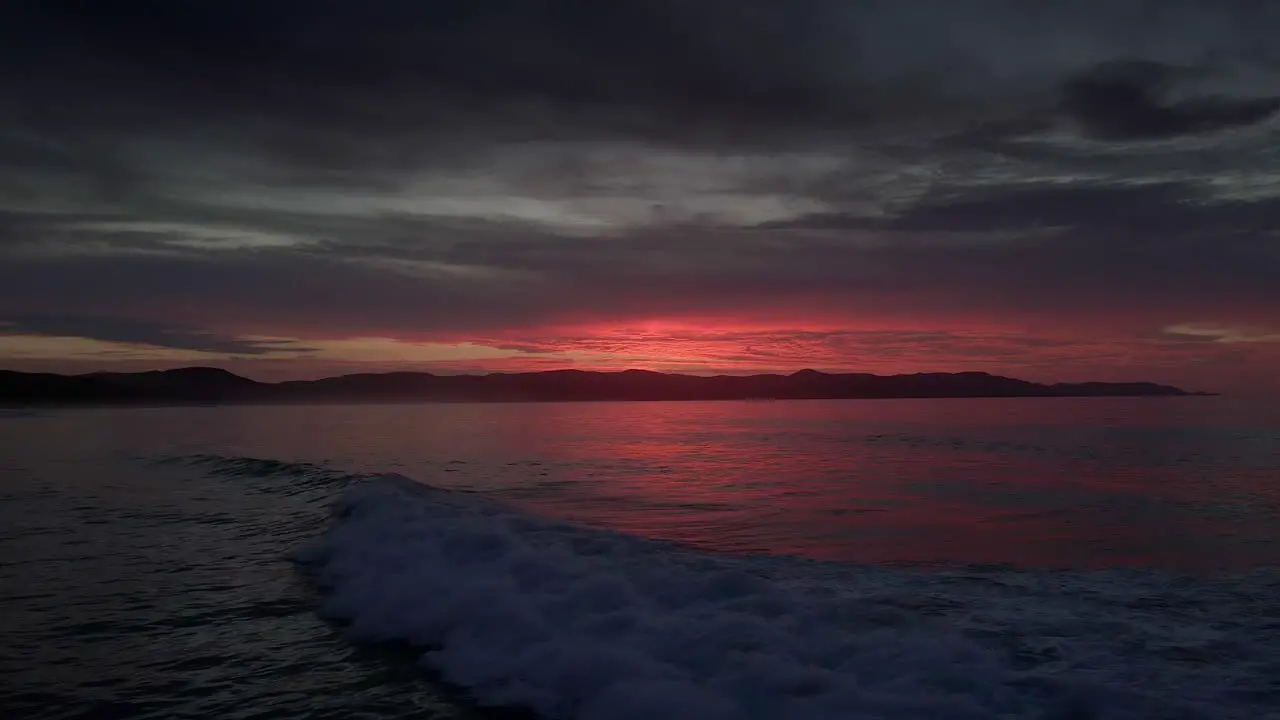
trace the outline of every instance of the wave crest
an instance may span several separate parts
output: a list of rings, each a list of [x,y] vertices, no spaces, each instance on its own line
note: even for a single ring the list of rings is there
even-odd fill
[[[347,622],[358,639],[403,641],[427,649],[421,661],[488,704],[528,708],[546,717],[607,720],[769,718],[1254,718],[1276,709],[1280,674],[1280,581],[1272,572],[1216,583],[1134,571],[1081,573],[998,570],[930,572],[843,566],[785,558],[738,558],[710,555],[654,541],[536,518],[477,497],[430,488],[395,474],[353,484],[338,502],[333,529],[296,555],[325,588],[324,615]]]
[[[176,465],[197,468],[211,475],[248,481],[261,492],[288,495],[315,494],[321,499],[327,499],[331,493],[354,483],[369,479],[370,475],[339,471],[315,464],[249,457],[226,456],[213,454],[195,454],[163,457],[154,460],[162,465]]]

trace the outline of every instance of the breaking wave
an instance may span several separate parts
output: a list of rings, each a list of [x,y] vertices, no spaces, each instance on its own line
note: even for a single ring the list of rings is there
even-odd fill
[[[265,493],[285,495],[312,495],[324,500],[335,491],[373,477],[368,475],[348,473],[327,468],[320,465],[250,457],[231,457],[213,454],[178,455],[154,459],[159,465],[175,465],[199,468],[211,475],[218,477],[234,478],[249,485],[254,490]],[[280,478],[288,482],[281,483]]]
[[[489,705],[528,709],[546,718],[702,720],[844,718],[1259,718],[1280,710],[1280,578],[1271,570],[1216,581],[1124,570],[1097,572],[1026,571],[970,567],[928,571],[830,564],[794,558],[721,556],[627,535],[539,518],[475,495],[434,489],[399,475],[348,476],[329,531],[294,556],[322,587],[324,616],[344,622],[358,641],[399,641],[422,649],[421,663]],[[227,474],[313,476],[333,481],[320,467],[207,457],[201,461]]]

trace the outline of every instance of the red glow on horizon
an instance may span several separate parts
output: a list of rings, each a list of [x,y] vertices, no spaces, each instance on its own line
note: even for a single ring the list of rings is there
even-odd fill
[[[519,329],[433,332],[376,331],[342,332],[333,326],[322,333],[287,327],[257,328],[255,335],[293,340],[304,351],[287,356],[214,356],[201,361],[103,355],[5,362],[7,368],[55,372],[130,371],[212,363],[252,377],[266,379],[302,379],[361,372],[422,371],[444,374],[475,374],[573,369],[610,372],[634,369],[693,375],[791,373],[802,369],[887,375],[932,372],[979,371],[1043,382],[1150,380],[1197,390],[1240,388],[1278,388],[1273,368],[1280,365],[1280,342],[1221,342],[1212,338],[1161,334],[1159,325],[1134,330],[1125,319],[1109,325],[1111,318],[1035,327],[993,320],[960,322],[960,318],[906,321],[887,318],[859,323],[834,315],[809,315],[786,322],[745,311],[734,317],[727,313],[548,323]],[[306,345],[333,342],[358,351],[363,340],[381,339],[378,353],[308,355]],[[236,327],[228,325],[214,329],[234,337]],[[429,349],[441,344],[463,349],[446,352]],[[396,352],[395,343],[405,343],[402,357]]]

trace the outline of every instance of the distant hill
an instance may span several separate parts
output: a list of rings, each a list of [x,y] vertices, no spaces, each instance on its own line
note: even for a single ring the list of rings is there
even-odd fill
[[[804,370],[788,375],[775,374],[703,377],[634,370],[607,373],[575,370],[477,375],[440,375],[412,372],[347,375],[319,380],[261,383],[217,368],[195,367],[138,373],[98,373],[73,376],[0,370],[0,405],[16,406],[359,402],[449,402],[806,399],[1009,397],[1181,396],[1195,394],[1170,386],[1144,382],[1116,383],[1041,384],[978,372],[917,374],[885,376],[859,373],[833,374]]]

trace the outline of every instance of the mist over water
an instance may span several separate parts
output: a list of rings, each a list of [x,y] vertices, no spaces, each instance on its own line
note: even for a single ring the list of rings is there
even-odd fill
[[[1225,398],[1133,399],[174,408],[15,413],[1,417],[0,466],[6,479],[0,511],[0,604],[5,610],[5,705],[38,717],[459,717],[493,704],[532,708],[549,717],[993,717],[1260,717],[1279,708],[1275,566],[1280,558],[1280,416]]]

